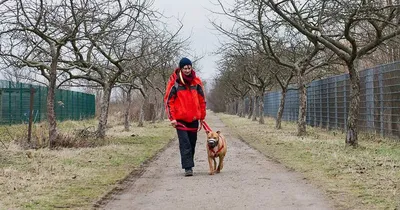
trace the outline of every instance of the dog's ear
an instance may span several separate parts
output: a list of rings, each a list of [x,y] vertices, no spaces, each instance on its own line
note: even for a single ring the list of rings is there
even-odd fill
[[[219,134],[222,132],[218,130],[216,133]]]
[[[211,131],[206,131],[206,134],[209,134],[210,132]]]

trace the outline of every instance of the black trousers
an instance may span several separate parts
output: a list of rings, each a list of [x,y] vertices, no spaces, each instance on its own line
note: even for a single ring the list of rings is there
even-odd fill
[[[191,168],[194,167],[194,160],[195,148],[197,140],[197,132],[181,130],[177,129],[177,133],[179,141],[179,146],[181,158],[181,164],[183,169],[187,168]],[[190,122],[190,123],[182,121],[177,121],[180,123],[184,125],[189,128],[198,128],[199,123],[196,119],[196,121]]]

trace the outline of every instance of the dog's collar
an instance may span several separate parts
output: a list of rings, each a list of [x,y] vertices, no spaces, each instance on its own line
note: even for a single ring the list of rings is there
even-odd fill
[[[219,143],[220,136],[218,136],[218,140],[217,138],[216,143],[214,147],[211,147],[208,145],[209,150],[213,153],[214,153],[214,157],[218,155],[218,154],[224,147],[224,145],[220,146],[222,147],[220,148],[216,151],[213,150],[213,148],[217,146]]]
[[[216,157],[220,151],[224,148],[224,145],[222,145],[221,148],[220,148],[216,151],[214,151],[212,147],[209,146],[209,150],[213,153],[214,153],[214,157]]]

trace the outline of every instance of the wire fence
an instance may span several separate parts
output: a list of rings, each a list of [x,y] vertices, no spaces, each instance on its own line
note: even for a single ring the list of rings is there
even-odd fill
[[[47,119],[47,87],[22,83],[15,83],[10,81],[0,80],[0,124],[12,124],[27,123],[29,120],[29,114],[31,102],[32,104],[33,122],[39,122]],[[73,91],[58,89],[55,92],[55,102],[54,107],[57,121],[72,120],[79,120],[91,118],[95,116],[95,95]]]
[[[360,71],[361,90],[360,107],[360,113],[358,123],[360,130],[380,134],[384,136],[400,136],[400,62],[396,62],[390,64],[378,66],[367,70]],[[332,129],[346,129],[347,117],[350,99],[350,86],[349,75],[345,74],[311,82],[307,89],[307,116],[306,120],[308,125]],[[297,90],[289,90],[285,98],[286,102],[283,114],[283,120],[292,121],[296,121],[298,116],[299,96]],[[269,92],[264,95],[264,115],[272,117],[276,117],[281,96],[281,92]]]

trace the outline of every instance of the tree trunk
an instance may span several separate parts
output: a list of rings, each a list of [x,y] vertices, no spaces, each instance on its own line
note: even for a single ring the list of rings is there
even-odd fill
[[[151,118],[151,123],[155,123],[158,115],[159,109],[159,104],[157,99],[157,95],[155,93],[154,98],[154,100],[152,113]]]
[[[155,103],[154,106],[154,108],[151,121],[153,123],[155,123],[158,115],[158,103]]]
[[[357,71],[358,63],[358,59],[351,63],[350,65],[348,62],[348,67],[351,85],[350,103],[350,107],[348,115],[347,126],[346,145],[356,147],[358,146],[358,119],[359,115],[360,93],[360,81],[359,74]]]
[[[49,79],[49,83],[47,99],[47,117],[49,125],[49,148],[53,147],[54,143],[57,139],[58,135],[57,126],[54,103],[55,97],[55,93],[57,77],[57,70],[58,60],[60,53],[61,47],[59,47],[55,48],[54,46],[51,47],[52,59],[52,60],[50,68]]]
[[[302,136],[306,135],[306,119],[307,99],[307,90],[305,86],[304,81],[303,75],[299,73],[298,75],[299,95],[299,104],[298,123],[298,130],[297,134],[298,136]]]
[[[142,106],[141,105],[140,111],[138,123],[138,127],[144,127],[144,126],[145,110],[144,110],[147,104],[148,106],[148,100],[149,102],[148,96],[144,96],[143,95],[144,99]]]
[[[108,117],[109,102],[110,100],[111,91],[112,89],[110,84],[105,84],[107,85],[103,86],[103,95],[101,99],[100,111],[98,127],[97,132],[97,138],[104,139],[106,134],[106,129]]]
[[[239,117],[243,117],[244,113],[244,107],[242,101],[243,101],[241,97],[237,99],[239,100],[237,101],[238,105],[238,115]]]
[[[159,117],[159,121],[163,121],[165,118],[165,113],[166,115],[163,102],[162,102],[160,103],[159,104],[159,114],[160,112]]]
[[[138,127],[144,127],[144,104],[142,104],[140,109],[138,123]]]
[[[253,100],[253,99],[250,95],[249,100],[249,106],[248,115],[248,119],[252,119],[251,118],[253,114],[253,106],[252,108]]]
[[[259,120],[259,124],[265,124],[264,115],[264,94],[263,90],[260,94],[258,102],[259,118],[260,116]]]
[[[58,134],[57,129],[56,114],[55,116],[54,100],[55,98],[56,76],[54,72],[50,73],[50,78],[47,96],[47,117],[49,125],[49,148],[52,148],[54,144],[57,139]]]
[[[257,121],[257,113],[258,115],[257,110],[258,98],[257,94],[254,98],[252,105],[253,106],[252,108],[253,112],[252,121]]]
[[[241,116],[239,117],[245,117],[246,116],[245,111],[245,99],[246,98],[242,97],[240,102],[241,106]]]
[[[277,129],[281,129],[282,127],[281,128],[281,123],[283,115],[284,108],[285,104],[285,98],[287,91],[286,87],[285,89],[284,87],[281,92],[281,98],[279,108],[277,113],[276,124],[275,128]]]
[[[241,107],[241,102],[239,98],[237,101],[237,114],[240,118],[242,116]]]
[[[149,121],[153,123],[155,122],[156,110],[156,104],[154,103],[149,103],[149,106],[147,107],[151,108],[149,110],[150,115],[149,117]]]
[[[240,110],[239,104],[237,100],[235,100],[234,103],[234,107],[235,115],[239,116],[239,108]]]
[[[127,101],[126,105],[125,109],[126,108],[124,116],[124,131],[129,131],[130,129],[130,120],[129,118],[130,114],[130,110],[132,101],[131,96],[132,88],[129,88],[128,92],[127,93]]]

